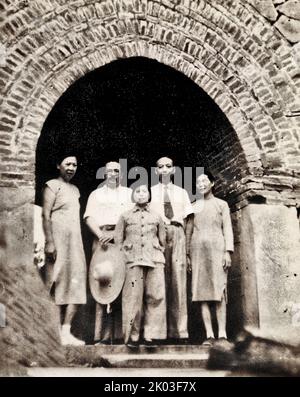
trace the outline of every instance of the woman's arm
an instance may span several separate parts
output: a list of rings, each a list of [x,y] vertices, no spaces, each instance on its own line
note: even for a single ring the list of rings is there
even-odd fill
[[[231,254],[234,250],[234,242],[232,226],[230,211],[228,204],[225,201],[222,212],[223,224],[223,233],[225,242],[225,246],[224,261],[223,268],[226,270],[231,267]]]
[[[194,214],[191,214],[187,217],[185,230],[186,238],[186,252],[188,256],[190,253],[190,248],[191,238],[193,233],[194,223]]]
[[[57,254],[56,249],[54,242],[53,236],[51,216],[52,209],[55,201],[55,195],[53,191],[47,186],[46,186],[43,193],[43,208],[42,212],[43,222],[43,227],[45,235],[45,252],[47,259],[48,259],[54,262]]]
[[[191,240],[193,232],[194,224],[194,214],[191,214],[187,217],[186,222],[185,228],[186,240],[186,246],[187,264],[187,268],[188,272],[191,272],[192,271],[190,255],[190,248]]]

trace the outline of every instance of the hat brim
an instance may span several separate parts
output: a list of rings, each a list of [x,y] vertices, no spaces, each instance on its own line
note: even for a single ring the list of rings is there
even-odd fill
[[[94,298],[98,303],[103,304],[108,304],[113,302],[120,294],[124,284],[125,278],[125,263],[123,255],[119,248],[114,244],[108,244],[106,249],[103,249],[100,244],[99,244],[94,253],[91,260],[89,271],[89,281],[91,293]],[[113,275],[110,283],[105,285],[100,284],[99,281],[94,278],[94,270],[96,265],[108,260],[112,263],[113,271]]]

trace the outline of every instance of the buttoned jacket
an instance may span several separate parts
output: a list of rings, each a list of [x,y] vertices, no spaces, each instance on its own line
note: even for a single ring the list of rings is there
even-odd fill
[[[136,206],[132,209],[122,214],[116,226],[115,233],[115,241],[124,252],[126,263],[131,266],[145,266],[156,267],[158,263],[162,264],[165,263],[164,252],[164,248],[166,233],[162,218],[147,205],[146,207],[142,208]]]

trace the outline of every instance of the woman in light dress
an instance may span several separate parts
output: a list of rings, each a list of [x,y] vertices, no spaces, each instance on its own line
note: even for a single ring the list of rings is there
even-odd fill
[[[194,218],[188,227],[187,234],[187,240],[188,260],[192,273],[192,302],[200,302],[202,315],[206,333],[206,339],[204,344],[211,345],[215,339],[213,330],[210,310],[212,305],[215,305],[218,328],[218,339],[227,340],[226,323],[227,283],[227,274],[231,264],[231,254],[233,251],[233,235],[229,208],[227,203],[223,200],[216,198],[212,191],[214,184],[213,176],[208,172],[197,177],[196,188],[202,197],[193,204],[194,214]]]
[[[84,345],[84,342],[74,337],[71,333],[71,323],[79,305],[86,303],[86,264],[81,234],[79,208],[80,210],[79,200],[80,194],[78,188],[70,182],[77,170],[77,159],[74,155],[66,156],[60,158],[57,164],[59,175],[56,179],[52,179],[46,182],[43,194],[43,225],[45,237],[46,273],[49,284],[50,292],[54,297],[55,303],[60,307],[62,324],[60,329],[61,343],[64,345]]]

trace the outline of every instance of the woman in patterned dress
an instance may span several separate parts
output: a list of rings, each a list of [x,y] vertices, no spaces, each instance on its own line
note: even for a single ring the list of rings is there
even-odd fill
[[[45,235],[45,239],[46,271],[51,294],[53,294],[56,304],[60,307],[62,323],[60,331],[61,341],[62,345],[84,345],[84,342],[74,337],[71,333],[71,323],[79,305],[86,303],[86,264],[81,234],[79,208],[80,210],[79,200],[80,194],[78,188],[70,182],[77,170],[77,158],[74,156],[66,156],[61,158],[57,165],[59,172],[58,178],[49,180],[45,185],[43,196],[43,224]]]

